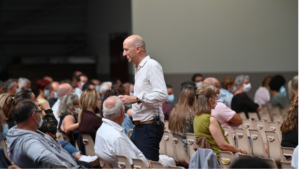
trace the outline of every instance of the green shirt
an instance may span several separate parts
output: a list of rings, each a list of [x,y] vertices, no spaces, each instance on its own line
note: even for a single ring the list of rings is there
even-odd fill
[[[212,149],[216,154],[219,161],[220,161],[219,152],[219,150],[221,150],[218,146],[216,142],[211,134],[209,130],[210,118],[211,117],[215,117],[208,114],[200,114],[202,115],[197,115],[194,119],[194,124],[193,122],[195,137],[199,137],[202,136],[207,138],[212,148]],[[229,145],[229,142],[225,136],[224,134],[224,130],[221,126],[220,122],[218,121],[220,128],[225,140]]]

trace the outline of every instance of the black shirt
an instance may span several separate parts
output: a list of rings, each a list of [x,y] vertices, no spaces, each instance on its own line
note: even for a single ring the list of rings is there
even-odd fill
[[[291,147],[295,148],[298,144],[298,125],[296,125],[293,130],[288,133],[282,134],[282,139],[281,146],[284,147]]]
[[[250,99],[246,93],[242,93],[235,95],[232,99],[231,106],[232,110],[236,111],[236,113],[244,112],[247,118],[248,118],[248,112],[256,112],[256,111],[259,106],[259,105],[255,103]]]

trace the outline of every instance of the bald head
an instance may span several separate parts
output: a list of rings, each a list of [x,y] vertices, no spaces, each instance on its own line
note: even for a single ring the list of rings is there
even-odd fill
[[[142,37],[138,35],[132,35],[128,37],[124,40],[127,41],[132,44],[133,47],[136,48],[139,46],[144,51],[146,51],[146,46],[144,41]]]
[[[57,92],[59,88],[59,83],[55,81],[54,82],[53,81],[51,85],[54,92]]]
[[[64,84],[59,85],[57,93],[58,98],[61,99],[64,95],[69,94],[73,94],[73,89],[71,85],[67,83],[62,83]]]
[[[125,107],[124,106],[122,100],[115,96],[110,96],[104,101],[103,106],[103,111],[104,117],[112,120],[113,119],[119,118],[119,117],[123,118],[124,117],[120,116]],[[119,120],[121,120],[120,118]]]
[[[211,77],[206,78],[203,82],[203,84],[204,84],[215,86],[219,91],[220,89],[220,81],[219,83],[218,79]]]

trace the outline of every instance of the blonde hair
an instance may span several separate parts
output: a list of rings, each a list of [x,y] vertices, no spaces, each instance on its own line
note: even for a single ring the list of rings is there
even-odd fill
[[[5,102],[5,101],[9,95],[8,93],[2,93],[4,94],[0,94],[0,106],[3,107],[3,106]]]
[[[79,99],[77,95],[75,94],[70,94],[63,96],[60,102],[58,113],[58,115],[60,118],[67,115],[74,115],[73,111],[71,109],[73,108],[74,104],[75,101]]]
[[[78,115],[78,122],[81,123],[81,121],[82,111],[87,109],[87,108],[91,106],[94,110],[96,108],[97,104],[97,100],[99,99],[99,95],[97,91],[95,90],[90,89],[86,89],[81,95],[79,103],[80,103],[81,109]]]
[[[214,98],[216,95],[218,91],[219,90],[215,87],[211,85],[208,85],[204,84],[197,88],[196,94],[197,100],[196,98],[195,111],[196,115],[200,115],[205,113],[209,114],[211,113],[211,109],[209,101],[210,98]]]
[[[282,134],[285,134],[291,132],[294,128],[294,127],[298,125],[298,96],[292,101],[291,106],[291,108],[287,111],[287,115],[282,124],[280,129],[281,129]]]

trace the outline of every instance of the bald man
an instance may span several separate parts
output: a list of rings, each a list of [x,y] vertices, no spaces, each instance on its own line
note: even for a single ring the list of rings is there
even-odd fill
[[[162,103],[168,99],[168,95],[166,85],[164,78],[163,71],[161,65],[156,61],[150,58],[146,51],[146,46],[144,41],[141,36],[136,35],[132,35],[124,40],[123,45],[123,56],[127,58],[129,62],[135,64],[135,75],[134,96],[130,96],[126,95],[120,97],[124,104],[132,104],[132,115],[135,126],[132,134],[131,139],[136,146],[143,152],[147,159],[154,161],[159,161],[159,144],[162,138],[164,130],[164,117],[162,109]]]
[[[235,133],[234,128],[237,127],[242,124],[242,120],[240,116],[234,111],[228,107],[223,103],[219,99],[215,108],[216,109],[212,109],[211,114],[213,116],[221,123],[222,127],[229,127],[234,135],[235,135]],[[203,84],[211,85],[216,87],[218,89],[219,93],[218,95],[220,99],[221,94],[220,91],[221,88],[220,83],[216,78],[210,77],[208,78],[206,78],[203,82]]]
[[[55,82],[52,82],[49,86],[50,93],[50,97],[48,101],[50,105],[51,109],[57,100],[58,99],[57,92],[59,88],[59,82],[53,81]]]
[[[57,93],[58,99],[55,103],[52,108],[53,112],[54,115],[58,122],[59,123],[60,118],[58,116],[58,111],[60,103],[60,99],[65,95],[68,94],[72,94],[74,93],[74,89],[73,88],[70,84],[66,83],[61,84],[59,85]]]

